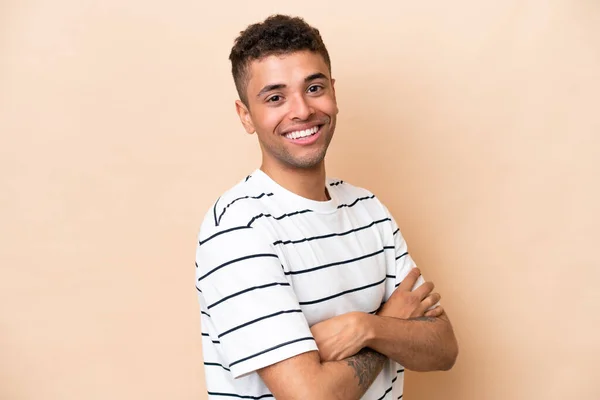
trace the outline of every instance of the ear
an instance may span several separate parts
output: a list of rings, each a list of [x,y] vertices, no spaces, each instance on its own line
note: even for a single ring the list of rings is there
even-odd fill
[[[252,134],[255,133],[255,128],[253,123],[251,117],[249,110],[245,104],[239,100],[235,101],[236,110],[241,122],[245,129],[248,134]]]
[[[331,87],[333,95],[334,100],[336,100],[336,96],[335,87],[336,80],[332,78],[330,80],[331,83]]]
[[[336,106],[336,115],[339,111],[339,110],[337,106],[337,102],[335,88],[335,79],[331,78],[331,86],[333,94],[333,98],[335,102]]]

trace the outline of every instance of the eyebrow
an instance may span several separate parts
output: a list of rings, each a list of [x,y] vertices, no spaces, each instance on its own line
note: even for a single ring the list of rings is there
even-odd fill
[[[324,74],[319,72],[308,76],[308,77],[305,78],[305,83],[318,79],[327,79],[327,76]]]
[[[264,94],[268,92],[285,88],[287,86],[284,84],[270,84],[272,85],[268,85],[262,88],[257,95],[257,97],[261,97]]]
[[[261,89],[257,95],[257,97],[260,97],[266,93],[275,90],[283,89],[287,87],[287,85],[283,84],[269,84],[271,85],[267,85]],[[327,76],[324,74],[319,72],[310,75],[305,78],[304,81],[306,83],[313,81],[317,79],[327,79]]]

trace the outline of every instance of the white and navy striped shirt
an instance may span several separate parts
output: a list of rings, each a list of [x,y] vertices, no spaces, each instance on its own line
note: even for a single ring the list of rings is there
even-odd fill
[[[370,192],[337,180],[327,180],[327,188],[332,200],[324,202],[309,200],[284,189],[260,170],[256,171],[220,197],[207,214],[201,226],[196,256],[196,282],[202,317],[203,354],[206,383],[209,399],[241,398],[258,399],[274,397],[255,371],[304,352],[318,350],[309,327],[318,322],[352,311],[374,313],[389,296],[414,265],[407,251],[407,246],[394,220],[384,205]],[[404,367],[390,360],[363,397],[370,400],[397,399],[402,397]]]

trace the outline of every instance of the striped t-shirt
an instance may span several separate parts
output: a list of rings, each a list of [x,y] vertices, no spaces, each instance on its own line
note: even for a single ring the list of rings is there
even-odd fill
[[[209,399],[243,398],[258,399],[274,397],[258,375],[257,370],[302,353],[318,349],[309,327],[318,322],[352,311],[374,313],[415,265],[407,252],[407,246],[394,220],[385,206],[370,192],[338,180],[327,179],[327,187],[331,200],[324,202],[309,200],[284,189],[261,170],[257,170],[219,198],[206,215],[201,227],[196,256],[196,283],[201,311],[202,339],[205,376]],[[397,399],[402,398],[404,367],[390,360],[365,394],[363,399]]]

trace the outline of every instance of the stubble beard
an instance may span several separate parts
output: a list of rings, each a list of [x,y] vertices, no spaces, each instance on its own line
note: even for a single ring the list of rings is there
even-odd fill
[[[333,136],[333,131],[328,136],[324,145],[314,153],[303,157],[296,157],[285,148],[283,146],[270,154],[275,157],[274,158],[278,160],[280,164],[293,169],[312,169],[321,165],[325,158],[329,146]]]
[[[336,123],[335,119],[328,117],[327,123],[323,124],[322,129],[327,126],[328,130],[324,145],[315,152],[307,156],[301,157],[294,156],[286,147],[285,145],[279,145],[269,146],[259,140],[260,145],[263,155],[263,162],[264,164],[265,154],[269,154],[269,158],[281,167],[288,169],[302,169],[306,170],[315,168],[322,164],[325,158],[329,146],[332,140],[335,129]]]

